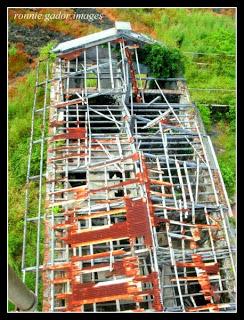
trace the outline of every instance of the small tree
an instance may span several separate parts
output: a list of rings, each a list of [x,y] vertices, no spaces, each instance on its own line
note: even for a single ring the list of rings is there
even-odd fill
[[[184,66],[183,57],[178,49],[174,48],[170,48],[164,45],[156,44],[152,45],[145,45],[143,48],[139,49],[139,57],[141,62],[149,67],[154,77],[158,78],[163,77],[161,78],[175,77],[184,74]]]

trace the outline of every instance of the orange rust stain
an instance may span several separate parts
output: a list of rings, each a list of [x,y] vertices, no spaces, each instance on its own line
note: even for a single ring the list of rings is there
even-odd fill
[[[110,264],[101,264],[94,266],[80,269],[73,263],[70,264],[65,277],[62,277],[54,279],[53,283],[57,284],[67,282],[65,281],[70,281],[72,292],[68,293],[59,293],[55,295],[57,299],[66,299],[66,307],[63,311],[75,311],[80,310],[78,308],[85,304],[101,302],[113,301],[117,299],[130,300],[136,302],[143,301],[143,297],[146,295],[152,295],[154,299],[153,306],[156,311],[162,311],[163,307],[160,298],[158,278],[158,272],[153,272],[145,276],[140,276],[139,261],[138,257],[125,257],[120,261],[116,261],[112,266],[113,271],[110,274],[123,275],[129,277],[124,279],[124,282],[120,283],[113,283],[109,284],[103,283],[95,284],[94,282],[84,283],[80,283],[76,281],[75,276],[79,274],[81,270],[94,270],[97,268],[104,266],[108,266]],[[150,282],[152,285],[152,289],[143,290],[142,286],[138,286],[138,282]],[[64,269],[67,269],[68,265],[64,265]]]
[[[125,198],[126,214],[126,222],[119,222],[105,228],[99,229],[99,231],[95,229],[95,230],[79,232],[68,232],[68,236],[61,239],[73,246],[81,245],[92,244],[103,242],[109,240],[124,239],[130,238],[128,239],[134,240],[138,237],[144,237],[145,245],[151,247],[152,245],[152,237],[150,227],[150,223],[147,210],[146,203],[141,199],[133,201],[129,198]],[[69,224],[68,220],[63,226]]]
[[[66,121],[58,121],[57,120],[49,122],[49,126],[53,128],[54,127],[59,127],[66,123]]]
[[[148,214],[146,202],[141,199],[140,199],[133,201],[129,198],[125,198],[126,210],[127,210],[126,217],[127,224],[128,228],[128,231],[130,238],[135,239],[136,237],[143,236],[144,238],[145,245],[151,247],[152,245],[152,236],[150,227],[150,223]]]
[[[80,56],[80,55],[82,51],[82,50],[79,49],[79,50],[72,51],[72,52],[59,55],[60,58],[66,60],[72,60]]]
[[[115,250],[111,252],[112,251],[107,252],[103,252],[95,254],[82,256],[73,256],[71,257],[71,261],[75,262],[78,261],[88,261],[94,259],[94,260],[96,259],[108,257],[112,256],[123,255],[127,252],[126,251],[119,249],[121,250]]]
[[[192,268],[196,267],[202,270],[204,272],[196,277],[188,277],[189,280],[193,280],[196,278],[198,281],[201,287],[201,291],[204,295],[205,300],[210,300],[212,296],[213,298],[214,292],[211,285],[208,274],[217,274],[219,271],[219,265],[217,262],[205,263],[203,262],[202,257],[196,254],[193,254],[192,257],[193,262],[178,262],[176,263],[177,267],[188,267]]]
[[[209,278],[207,274],[203,274],[199,276],[198,277],[198,281],[200,285],[202,290],[200,290],[204,295],[205,300],[211,300],[211,298],[214,294],[214,292],[211,285]]]
[[[218,273],[219,269],[219,265],[218,262],[204,263],[201,256],[197,255],[198,254],[193,254],[192,257],[193,262],[178,262],[175,264],[179,267],[197,267],[205,271],[210,274],[214,274]]]
[[[139,183],[139,179],[137,178],[133,179],[129,179],[120,183],[117,184],[113,184],[109,186],[96,189],[90,189],[89,192],[91,193],[95,193],[107,190],[118,188],[120,188],[120,187],[128,185],[133,184]]]
[[[81,97],[81,99],[70,100],[63,102],[58,103],[53,105],[51,105],[51,107],[60,108],[67,107],[65,106],[73,105],[84,102],[84,101]]]
[[[113,270],[111,273],[111,274],[118,275],[125,275],[128,277],[134,277],[140,274],[138,257],[126,257],[121,261],[116,261],[113,265]]]
[[[89,214],[91,215],[83,215],[76,218],[79,220],[84,220],[92,218],[100,217],[104,216],[117,214],[120,213],[124,213],[126,212],[125,208],[121,208],[119,209],[114,209],[107,211],[97,211],[94,213]]]
[[[66,159],[77,158],[85,158],[88,154],[84,152],[80,152],[82,153],[70,153],[66,154],[63,156],[56,157],[50,158],[48,160],[49,163],[54,162],[60,160]]]
[[[74,247],[81,245],[94,244],[108,241],[114,239],[124,239],[129,238],[127,230],[127,227],[126,222],[120,222],[122,223],[117,223],[105,229],[99,229],[99,232],[96,230],[77,233],[71,233],[66,237],[62,238],[65,242],[70,244],[73,248]]]
[[[207,310],[218,311],[220,310],[218,306],[218,304],[209,303],[207,304],[202,306],[194,307],[190,307],[186,308],[186,311],[191,312],[195,312]]]
[[[50,140],[51,141],[55,141],[65,139],[85,139],[86,135],[86,129],[84,128],[70,128],[66,130],[66,133],[58,134],[53,136]]]
[[[139,89],[137,83],[135,72],[135,71],[132,59],[132,54],[129,48],[127,47],[125,47],[125,52],[129,66],[131,78],[133,93],[135,94],[137,103],[139,103],[143,100],[142,99],[139,93]]]
[[[158,277],[158,272],[152,272],[147,275],[140,275],[139,257],[125,257],[112,263],[100,263],[86,267],[80,267],[79,262],[114,256],[125,255],[125,250],[116,250],[112,252],[103,252],[95,254],[83,256],[72,256],[70,262],[51,267],[50,270],[62,270],[66,275],[56,277],[53,281],[54,284],[61,284],[69,281],[71,290],[69,293],[60,293],[56,294],[56,299],[66,299],[66,306],[62,311],[80,311],[81,306],[85,304],[110,301],[115,301],[116,299],[129,300],[136,302],[143,301],[143,297],[147,295],[153,296],[153,308],[157,311],[163,311],[163,306],[161,300]],[[143,174],[137,174],[135,179],[130,179],[122,183],[104,188],[89,190],[73,188],[67,190],[74,192],[76,198],[83,197],[85,192],[95,193],[103,190],[134,183],[146,184],[146,189],[148,196],[148,202],[144,198],[133,200],[128,197],[122,198],[125,204],[124,208],[120,209],[111,210],[112,213],[122,210],[125,215],[126,221],[114,223],[113,225],[104,226],[103,228],[91,230],[87,229],[78,230],[78,221],[80,217],[76,217],[75,209],[68,209],[65,213],[66,219],[64,223],[58,224],[53,228],[58,229],[66,229],[66,236],[58,238],[72,247],[97,243],[107,242],[108,240],[125,239],[129,239],[132,247],[137,237],[143,237],[145,246],[149,248],[153,246],[153,241],[150,223],[154,224],[154,210],[150,196],[150,184],[149,171],[143,158]],[[119,283],[113,282],[107,284],[100,281],[99,285],[94,282],[83,283],[77,282],[76,276],[86,272],[98,270],[104,268],[108,269],[108,276],[124,276],[124,282]],[[79,128],[72,130],[67,133],[73,140],[85,134],[84,128]],[[140,159],[139,154],[135,153],[125,158],[136,161]],[[151,283],[151,289],[145,289],[140,283]],[[94,216],[98,215],[109,214],[109,212],[94,212]],[[208,289],[205,284],[205,288],[206,294]],[[111,267],[111,271],[107,268]],[[136,311],[143,311],[139,309]]]

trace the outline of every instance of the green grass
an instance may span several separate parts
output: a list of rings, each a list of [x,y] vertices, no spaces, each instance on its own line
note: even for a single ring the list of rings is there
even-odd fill
[[[234,22],[232,18],[224,16],[216,16],[211,13],[197,9],[161,9],[161,19],[155,22],[157,35],[158,39],[171,45],[180,45],[181,50],[208,53],[218,53],[223,51],[233,55],[235,52],[233,44],[235,39],[235,31]]]
[[[207,132],[208,131],[209,131],[211,127],[212,122],[211,121],[211,113],[210,108],[207,107],[207,106],[200,104],[198,104],[198,108],[200,112],[201,118],[204,124],[204,126]]]
[[[236,177],[236,161],[235,129],[234,131],[229,122],[222,120],[220,120],[217,124],[219,134],[216,137],[212,138],[213,142],[215,146],[218,150],[218,160],[219,164],[223,177],[227,191],[231,199],[235,195]]]
[[[35,79],[35,70],[31,70],[26,76],[16,83],[14,93],[9,96],[8,115],[9,132],[8,151],[9,151],[8,184],[9,211],[8,216],[8,258],[9,263],[14,269],[21,279],[21,261],[23,237],[23,220],[25,207],[25,196],[27,165],[29,149],[29,143],[31,128],[31,117],[34,95]],[[31,266],[35,265],[36,226],[29,223],[27,233],[26,258],[26,265]],[[38,195],[38,184],[30,182],[30,199],[29,211],[35,215],[37,213]],[[40,144],[35,144],[33,148],[31,167],[31,175],[38,174],[40,165]],[[36,118],[34,128],[34,138],[40,138],[42,118]],[[37,108],[43,107],[44,90],[40,88],[37,94]],[[32,290],[34,290],[34,274],[27,273],[26,284]],[[44,59],[53,43],[44,47],[40,52],[40,59]],[[45,72],[45,64],[40,69],[40,76],[44,78]],[[40,248],[41,257],[43,253],[43,246],[41,243]],[[13,306],[10,302],[9,307],[9,311],[13,310]],[[41,230],[41,239],[43,236],[43,227]],[[45,186],[43,186],[43,195],[45,192]],[[45,197],[43,197],[43,209]],[[51,60],[55,57],[51,55]]]
[[[95,74],[91,73],[88,73],[87,76],[86,82],[86,86],[89,88],[97,88],[97,79],[95,79]]]

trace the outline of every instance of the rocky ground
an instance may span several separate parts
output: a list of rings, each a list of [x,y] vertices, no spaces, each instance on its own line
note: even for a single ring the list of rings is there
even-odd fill
[[[10,21],[9,20],[8,33],[8,40],[9,44],[12,43],[23,43],[25,47],[25,52],[34,57],[37,56],[39,48],[46,45],[49,42],[55,40],[59,42],[67,41],[73,39],[74,37],[70,35],[66,35],[60,32],[51,31],[47,28],[39,27],[30,28],[16,24]],[[114,26],[114,23],[105,16],[104,15],[102,20],[95,20],[91,21],[87,20],[79,20],[88,24],[92,24],[98,28],[102,30],[110,28]],[[88,8],[87,9],[81,8],[75,8],[74,11],[79,14],[83,13],[89,15],[93,14],[94,15],[98,13],[96,9]]]
[[[8,42],[9,46],[12,44],[17,45],[21,44],[23,47],[23,54],[27,54],[29,57],[25,66],[23,69],[17,72],[10,72],[10,80],[16,77],[23,76],[27,72],[28,72],[31,65],[35,59],[38,55],[40,48],[44,46],[51,41],[57,41],[57,43],[74,39],[74,35],[68,35],[61,32],[50,30],[46,27],[36,26],[31,28],[9,21],[8,28]],[[80,19],[80,22],[95,26],[97,28],[102,30],[110,28],[115,24],[104,15],[102,19],[96,19],[92,20],[86,19]],[[74,12],[78,14],[92,15],[96,15],[101,14],[94,8],[73,8]],[[11,68],[11,65],[8,66]]]
[[[71,36],[49,30],[47,28],[35,27],[31,29],[11,22],[9,22],[8,36],[8,40],[9,44],[12,43],[24,43],[25,52],[33,57],[37,56],[40,48],[44,46],[49,42],[53,40],[57,40],[58,42],[65,41],[73,39],[73,37]]]
[[[109,18],[104,15],[103,16],[102,20],[87,21],[87,19],[85,22],[89,24],[89,23],[94,25],[98,28],[102,28],[100,29],[103,30],[114,27],[114,23]],[[95,14],[93,15],[99,14],[97,10],[94,8],[74,8],[74,11],[77,13],[82,14],[80,13],[89,14]],[[85,21],[84,20],[80,20],[83,22]]]

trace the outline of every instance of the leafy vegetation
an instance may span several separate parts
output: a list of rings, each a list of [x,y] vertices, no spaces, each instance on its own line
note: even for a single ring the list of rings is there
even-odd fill
[[[143,63],[149,67],[152,72],[154,77],[160,78],[176,77],[183,74],[184,70],[183,56],[177,48],[170,48],[164,45],[155,44],[153,45],[146,45],[139,50],[139,60]]]
[[[54,214],[57,214],[63,211],[62,210],[60,207],[56,206],[55,205],[52,209],[52,210]]]
[[[201,118],[204,124],[206,130],[209,131],[211,127],[211,113],[210,108],[205,106],[201,104],[198,104],[198,108],[200,112]]]

